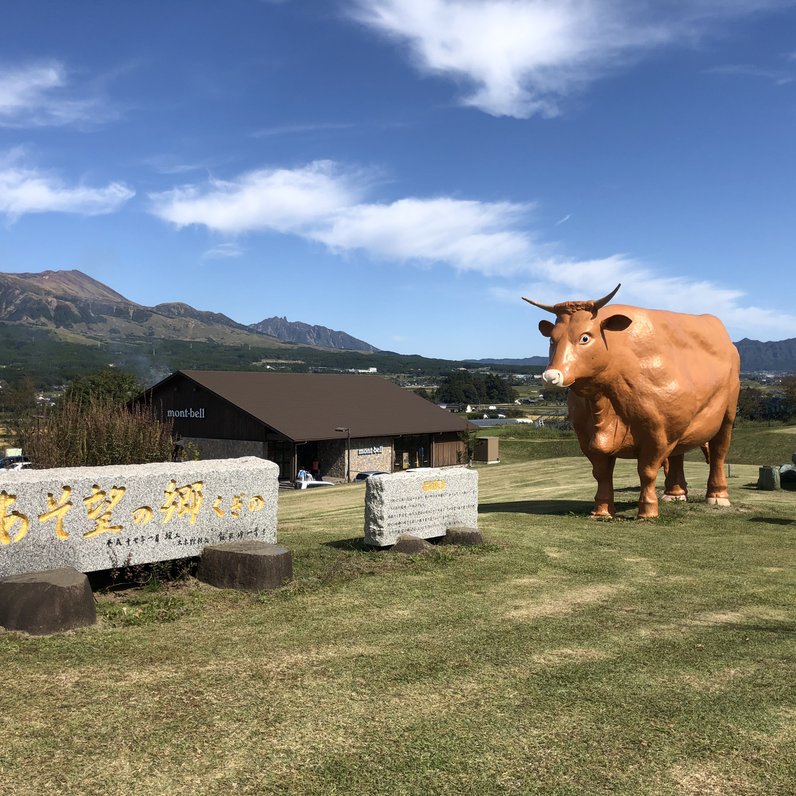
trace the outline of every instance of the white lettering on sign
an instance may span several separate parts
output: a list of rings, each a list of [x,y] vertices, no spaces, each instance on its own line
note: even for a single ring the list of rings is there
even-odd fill
[[[371,446],[373,447],[362,448],[357,450],[357,455],[366,455],[381,454],[383,451],[383,446]]]
[[[205,419],[205,409],[203,408],[196,409],[190,408],[179,410],[169,409],[166,413],[167,418],[184,418]]]

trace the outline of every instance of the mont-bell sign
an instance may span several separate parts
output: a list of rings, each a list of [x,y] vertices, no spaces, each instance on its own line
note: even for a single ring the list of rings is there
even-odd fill
[[[182,418],[205,419],[205,408],[187,408],[185,409],[168,409],[166,412],[166,418]]]

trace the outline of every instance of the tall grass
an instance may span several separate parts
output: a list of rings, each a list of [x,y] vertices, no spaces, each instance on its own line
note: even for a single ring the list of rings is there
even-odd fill
[[[150,406],[127,407],[115,405],[107,400],[92,398],[86,400],[66,399],[46,416],[31,421],[21,430],[20,437],[24,450],[37,468],[115,465],[157,462],[171,459],[173,450],[172,424],[156,417]]]

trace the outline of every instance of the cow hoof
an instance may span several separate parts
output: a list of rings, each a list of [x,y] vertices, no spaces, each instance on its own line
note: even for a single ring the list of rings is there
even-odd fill
[[[731,505],[729,498],[723,497],[707,497],[705,502],[709,505],[723,506],[726,507]]]
[[[688,499],[686,495],[676,495],[664,494],[661,499],[665,502],[684,502]]]

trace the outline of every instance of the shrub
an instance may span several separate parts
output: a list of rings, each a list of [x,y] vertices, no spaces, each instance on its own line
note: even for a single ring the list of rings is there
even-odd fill
[[[149,406],[124,407],[102,398],[79,399],[75,397],[65,399],[45,416],[30,423],[20,432],[20,440],[26,453],[36,468],[91,466],[146,463],[171,460],[174,448],[171,423],[160,420]]]

